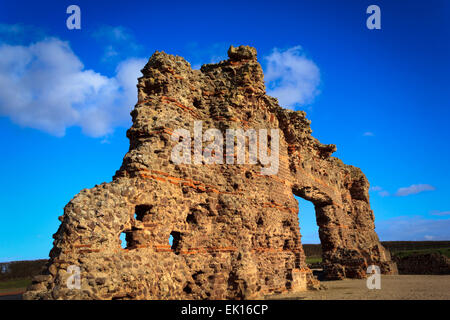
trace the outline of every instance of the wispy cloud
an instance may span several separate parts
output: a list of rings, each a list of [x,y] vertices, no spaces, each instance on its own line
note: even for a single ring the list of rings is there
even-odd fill
[[[39,27],[22,24],[0,24],[0,43],[16,44],[22,44],[27,43],[31,41],[36,41],[41,40],[45,38],[45,34],[43,30]]]
[[[385,197],[390,196],[390,193],[382,188],[381,186],[372,186],[374,187],[370,187],[369,191],[375,192],[379,192],[378,193],[381,197]]]
[[[450,211],[431,211],[430,214],[436,216],[446,216],[450,215]]]
[[[114,43],[128,41],[133,40],[133,36],[129,30],[122,26],[112,26],[104,25],[98,29],[94,32],[94,36],[97,38],[101,38],[107,41],[114,42]]]
[[[320,71],[316,64],[305,56],[301,46],[296,46],[285,50],[273,49],[272,53],[265,57],[266,64],[265,71],[265,78],[268,94],[277,98],[281,106],[295,109],[300,106],[311,103],[319,92],[318,87],[320,83]]]
[[[137,42],[131,31],[127,28],[122,26],[112,26],[104,25],[96,30],[92,35],[100,44],[104,46],[104,54],[102,60],[105,61],[109,61],[116,62],[127,57],[140,55],[143,51],[143,47],[137,43]]]
[[[415,184],[408,187],[399,188],[395,194],[397,196],[406,196],[416,194],[427,191],[432,191],[436,189],[432,185],[426,184]]]
[[[55,38],[48,38],[28,45],[20,45],[0,44],[0,115],[7,116],[14,122],[22,126],[39,129],[57,136],[64,136],[66,128],[73,126],[80,126],[86,135],[97,137],[104,136],[112,132],[115,127],[121,125],[129,125],[130,119],[129,113],[137,99],[136,87],[137,79],[140,74],[139,70],[146,64],[144,59],[128,59],[119,63],[116,68],[116,74],[112,77],[108,77],[92,70],[86,70],[81,61],[71,49],[68,43]]]
[[[415,184],[408,187],[403,187],[398,189],[394,195],[394,196],[401,197],[416,194],[427,191],[432,191],[436,189],[432,185],[426,184]],[[368,190],[374,192],[378,192],[379,196],[386,197],[391,195],[391,193],[379,186],[373,186]]]
[[[390,196],[390,193],[388,191],[382,190],[384,191],[380,191],[379,194],[381,197],[386,197]]]
[[[372,132],[368,131],[366,132],[365,133],[364,131],[363,136],[369,137],[372,137],[376,135]]]
[[[450,219],[439,220],[427,219],[420,216],[402,216],[380,221],[376,221],[376,230],[381,240],[386,241],[404,240],[405,241],[436,240],[450,240]]]

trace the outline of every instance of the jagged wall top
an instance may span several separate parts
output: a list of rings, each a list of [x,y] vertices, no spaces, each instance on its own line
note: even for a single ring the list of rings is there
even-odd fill
[[[241,116],[246,112],[251,115],[255,108],[261,108],[263,113],[271,114],[278,122],[288,143],[306,145],[317,150],[324,159],[328,158],[336,149],[335,145],[324,145],[311,136],[312,131],[308,120],[304,111],[293,111],[279,107],[277,99],[266,95],[263,70],[257,60],[257,52],[255,48],[242,45],[238,47],[230,46],[228,53],[229,59],[213,64],[203,65],[200,70],[193,70],[190,65],[184,58],[167,54],[162,51],[156,51],[142,70],[143,77],[139,78],[138,89],[138,104],[131,114],[133,119],[133,126],[127,133],[131,141],[131,147],[135,146],[134,142],[146,135],[144,128],[150,126],[158,126],[145,116],[138,117],[139,112],[145,115],[145,106],[141,104],[150,100],[154,100],[158,97],[165,99],[165,95],[177,96],[177,102],[192,114],[204,112],[220,119],[242,118],[249,123],[257,118],[254,113],[251,117]],[[205,110],[205,99],[214,105],[209,106],[210,110]],[[208,100],[209,95],[216,98],[213,102]],[[172,126],[181,126],[172,121]]]

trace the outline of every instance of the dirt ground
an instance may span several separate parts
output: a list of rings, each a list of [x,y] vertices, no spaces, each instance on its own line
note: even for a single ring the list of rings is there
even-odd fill
[[[336,281],[321,281],[322,286],[327,289],[312,291],[266,296],[265,299],[314,300],[450,300],[450,275],[397,275],[393,276],[381,276],[381,289],[374,289],[370,290],[367,288],[365,279],[348,279]]]
[[[376,289],[370,290],[366,288],[366,279],[348,279],[336,281],[322,281],[321,284],[325,288],[321,290],[265,296],[265,299],[284,300],[450,300],[450,275],[398,275],[394,276],[381,276],[381,289]],[[20,300],[23,289],[19,292],[0,292],[0,300]]]

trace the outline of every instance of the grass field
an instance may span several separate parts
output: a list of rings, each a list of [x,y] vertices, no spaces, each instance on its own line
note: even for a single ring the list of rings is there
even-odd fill
[[[322,258],[320,257],[307,257],[306,259],[306,263],[309,264],[318,263],[322,262]]]
[[[4,281],[0,282],[0,290],[11,289],[24,288],[31,284],[31,279],[26,278],[24,279],[17,279]]]
[[[23,279],[4,280],[0,281],[0,296],[8,295],[13,294],[18,294],[24,292],[27,287],[31,284],[31,279],[29,278],[21,278]]]

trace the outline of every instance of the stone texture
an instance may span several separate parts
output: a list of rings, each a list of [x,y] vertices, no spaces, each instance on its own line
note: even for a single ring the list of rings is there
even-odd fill
[[[382,247],[374,230],[374,218],[369,202],[369,183],[360,169],[345,164],[330,155],[337,149],[334,145],[324,145],[311,136],[310,122],[303,111],[292,111],[281,108],[275,99],[266,95],[262,69],[256,58],[256,49],[245,46],[228,50],[230,59],[195,70],[181,57],[155,52],[143,69],[138,84],[138,102],[131,114],[134,125],[127,131],[130,147],[112,181],[83,190],[66,205],[59,229],[54,236],[54,245],[44,277],[37,278],[23,297],[28,299],[248,299],[271,293],[318,288],[319,284],[306,264],[299,231],[298,206],[294,194],[314,202],[323,250],[324,268],[327,277],[333,279],[364,277],[368,264],[378,264],[384,273],[394,273],[395,269],[388,252]],[[170,136],[175,129],[186,128],[192,132],[194,120],[203,120],[203,129],[218,128],[224,132],[227,128],[280,128],[280,162],[278,175],[260,175],[261,164],[251,165],[206,164],[202,165],[173,164],[169,155],[175,143]],[[68,265],[81,266],[81,290],[71,290],[66,287]],[[126,232],[128,248],[121,248],[119,235]],[[168,244],[170,235],[174,238],[173,245]]]

